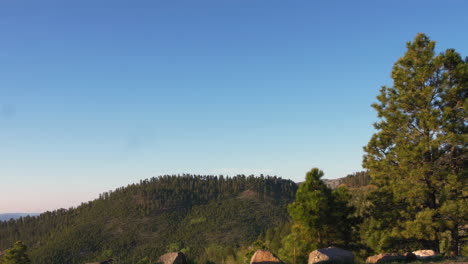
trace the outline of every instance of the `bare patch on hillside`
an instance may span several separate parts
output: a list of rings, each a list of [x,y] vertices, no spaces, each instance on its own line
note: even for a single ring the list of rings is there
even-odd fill
[[[252,190],[248,189],[244,191],[236,198],[238,198],[243,200],[246,199],[252,199],[257,197],[258,195],[258,193]]]

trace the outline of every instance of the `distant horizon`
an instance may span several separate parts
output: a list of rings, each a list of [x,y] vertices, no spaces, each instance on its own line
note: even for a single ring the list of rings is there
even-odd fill
[[[468,22],[468,1],[453,0],[443,4],[438,1],[314,1],[244,0],[232,2],[208,0],[175,2],[143,1],[136,3],[116,1],[63,1],[46,0],[37,2],[9,1],[0,2],[0,17],[2,48],[0,52],[0,130],[0,212],[41,212],[70,207],[95,199],[100,193],[162,174],[180,174],[186,172],[198,174],[269,174],[299,182],[313,166],[323,170],[326,178],[338,178],[362,170],[363,148],[375,131],[372,126],[378,116],[371,107],[382,85],[392,86],[390,75],[393,65],[405,52],[407,43],[421,31],[436,42],[436,53],[452,47],[464,57],[468,55],[468,35],[463,33]]]
[[[0,215],[12,215],[19,214],[24,215],[39,214],[44,213],[42,212],[8,212],[6,213],[0,213]]]
[[[15,220],[21,217],[30,216],[37,216],[45,212],[31,213],[20,213],[16,212],[18,213],[0,213],[0,221],[8,221],[12,219],[16,219]]]

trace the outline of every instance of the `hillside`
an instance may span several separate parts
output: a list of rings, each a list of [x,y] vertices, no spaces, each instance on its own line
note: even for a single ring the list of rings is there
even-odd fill
[[[369,185],[371,181],[371,179],[367,171],[361,171],[353,173],[341,178],[331,179],[323,179],[324,183],[329,187],[333,189],[334,189],[341,185],[345,185],[347,187],[351,189],[364,187]]]
[[[147,180],[103,194],[97,199],[75,208],[44,213],[36,217],[25,217],[0,223],[0,251],[9,247],[17,240],[23,240],[30,248],[30,256],[34,263],[81,263],[112,257],[122,263],[134,263],[145,257],[154,259],[168,250],[183,250],[192,258],[203,258],[207,248],[214,245],[228,251],[251,243],[269,227],[279,225],[288,220],[287,206],[294,198],[297,186],[294,182],[274,177],[258,177],[240,175],[235,177],[181,175],[183,176],[164,176]]]

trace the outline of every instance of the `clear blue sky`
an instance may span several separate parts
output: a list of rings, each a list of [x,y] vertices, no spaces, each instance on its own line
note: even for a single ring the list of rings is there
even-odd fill
[[[306,171],[313,167],[323,168],[327,178],[336,178],[361,170],[362,148],[370,138],[376,114],[370,106],[382,85],[391,85],[390,72],[393,64],[405,51],[405,43],[422,31],[437,41],[437,51],[455,47],[463,56],[468,55],[468,1],[459,0],[437,1],[418,0],[386,1],[278,1],[274,0],[100,1],[37,1],[3,0],[0,4],[0,212],[38,212],[76,205],[97,197],[98,193],[161,174],[193,173],[202,174],[270,174],[302,182]]]

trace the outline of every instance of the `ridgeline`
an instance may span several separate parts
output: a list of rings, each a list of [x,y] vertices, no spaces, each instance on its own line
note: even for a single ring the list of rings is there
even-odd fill
[[[83,263],[111,257],[122,263],[134,263],[143,258],[155,259],[168,250],[182,250],[190,256],[199,256],[201,259],[208,248],[215,246],[227,251],[233,251],[252,242],[269,227],[281,225],[288,221],[287,205],[294,200],[297,186],[294,182],[275,177],[265,176],[258,177],[239,175],[234,177],[187,175],[167,175],[146,180],[102,194],[98,199],[67,210],[63,209],[51,212],[47,212],[35,217],[25,217],[0,223],[0,250],[8,248],[17,240],[21,240],[29,246],[29,254],[33,263]]]

